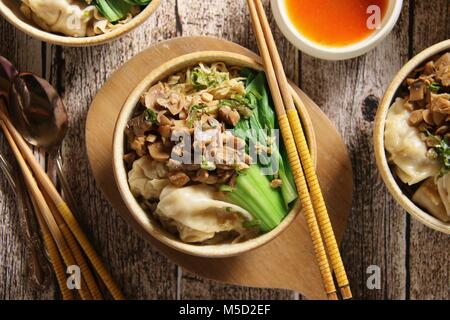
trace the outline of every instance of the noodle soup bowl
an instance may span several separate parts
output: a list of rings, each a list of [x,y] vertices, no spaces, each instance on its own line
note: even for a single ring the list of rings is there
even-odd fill
[[[138,104],[141,96],[153,85],[186,68],[202,63],[223,62],[229,66],[247,67],[258,71],[262,70],[262,66],[256,61],[243,55],[226,52],[210,51],[194,53],[178,57],[162,65],[150,73],[135,89],[129,96],[121,111],[115,127],[113,141],[113,168],[116,182],[121,196],[127,207],[132,218],[153,237],[170,247],[184,253],[196,256],[215,258],[234,256],[239,255],[259,247],[276,238],[293,222],[300,210],[299,200],[280,224],[273,230],[257,237],[240,243],[210,244],[192,244],[182,242],[177,235],[171,233],[164,229],[151,213],[144,211],[131,192],[127,178],[127,170],[124,164],[123,157],[125,153],[125,143],[126,139],[124,131]],[[311,120],[306,110],[299,108],[299,114],[301,118],[314,163],[316,163],[317,153],[316,142]],[[297,101],[299,96],[294,96]],[[188,198],[185,205],[188,205]]]
[[[411,60],[399,71],[390,84],[378,108],[375,122],[374,137],[374,142],[376,162],[382,177],[389,191],[396,201],[414,218],[432,229],[448,234],[450,234],[450,223],[446,223],[436,218],[415,204],[407,193],[405,187],[395,176],[388,161],[385,146],[385,141],[384,134],[388,112],[398,95],[399,90],[410,73],[424,63],[428,61],[434,56],[450,50],[450,40],[446,40],[431,47],[421,52]]]
[[[39,40],[49,43],[64,46],[68,46],[79,47],[99,45],[119,38],[145,22],[159,6],[161,0],[154,0],[142,10],[139,14],[134,17],[127,23],[118,28],[107,33],[94,36],[84,37],[73,37],[49,32],[42,29],[29,19],[23,15],[20,9],[21,1],[13,0],[0,0],[0,14],[15,27],[25,33]]]

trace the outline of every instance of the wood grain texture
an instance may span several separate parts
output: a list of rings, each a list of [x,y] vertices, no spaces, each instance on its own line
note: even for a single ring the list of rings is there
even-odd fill
[[[414,299],[450,299],[450,236],[436,232],[426,227],[412,218],[409,223],[409,234],[410,234],[407,254],[409,286],[409,298]],[[448,0],[424,1],[415,0],[414,14],[411,18],[411,54],[415,55],[424,49],[436,43],[450,38],[450,3]],[[426,15],[419,14],[419,12],[427,12]]]
[[[405,3],[402,14],[396,28],[380,46],[366,55],[355,59],[338,62],[328,62],[303,55],[300,70],[301,87],[322,109],[332,120],[340,131],[347,143],[353,164],[354,182],[354,190],[353,209],[342,247],[342,251],[355,298],[384,299],[402,299],[406,297],[405,253],[406,247],[406,216],[388,193],[378,173],[373,154],[372,134],[374,117],[378,103],[391,79],[408,59],[408,37],[409,9],[408,2]],[[366,285],[366,269],[372,265],[380,267],[382,279],[380,290],[369,290]]]
[[[83,227],[90,231],[91,239],[98,252],[108,263],[113,276],[127,297],[133,299],[172,299],[176,297],[177,268],[151,248],[149,244],[144,242],[132,231],[109,205],[96,187],[87,160],[84,142],[85,124],[87,109],[96,93],[111,73],[132,56],[152,43],[176,35],[176,30],[174,4],[165,0],[158,11],[146,23],[130,34],[112,44],[88,48],[64,48],[62,53],[64,61],[64,100],[70,116],[70,125],[69,134],[65,140],[63,152],[64,168],[79,204],[79,220]],[[160,29],[152,28],[156,24],[165,26]]]
[[[177,1],[177,6],[180,25],[181,36],[198,35],[206,35],[217,36],[229,40],[256,51],[257,47],[253,34],[250,20],[248,14],[247,6],[245,1],[225,0],[214,0],[210,1]],[[212,299],[216,298],[229,299],[291,299],[296,296],[291,292],[279,290],[267,290],[223,285],[215,282],[199,278],[200,277],[182,271],[179,296],[182,299]],[[285,64],[292,67],[286,69],[287,75],[292,78],[296,59],[295,51],[292,47],[283,37],[278,36],[280,53],[284,58]],[[267,6],[269,1],[264,1]]]
[[[19,216],[16,207],[15,197],[6,179],[0,171],[0,246],[3,250],[0,250],[0,299],[49,299],[58,298],[59,294],[57,292],[53,278],[48,277],[49,284],[47,288],[41,289],[31,280],[31,271],[27,260],[26,259],[27,254],[23,240],[22,234],[22,230],[19,224]],[[16,30],[10,25],[3,21],[0,22],[0,54],[7,58],[22,70],[29,70],[45,77],[43,70],[43,62],[41,53],[42,45],[39,41],[34,40],[20,32]],[[8,145],[1,133],[0,142],[0,152],[6,155],[9,160],[13,162],[13,157]],[[38,159],[45,167],[45,158],[39,153],[35,153]],[[28,54],[35,51],[38,54]],[[23,48],[27,48],[26,52]]]
[[[295,80],[331,119],[344,137],[352,157],[354,174],[354,201],[352,215],[342,249],[355,297],[359,299],[403,298],[420,299],[450,299],[450,274],[449,237],[430,230],[412,220],[390,197],[379,176],[372,153],[372,125],[378,102],[391,79],[409,57],[426,47],[450,36],[450,5],[448,0],[405,0],[402,16],[393,33],[376,49],[363,57],[343,62],[326,62],[300,54],[283,38],[278,29],[274,26],[275,36],[289,77]],[[13,29],[8,23],[0,18],[0,53],[13,61],[22,69],[42,74],[53,82],[64,96],[71,117],[70,132],[64,146],[65,167],[81,208],[80,221],[92,240],[99,253],[106,261],[118,282],[129,298],[229,298],[233,299],[256,298],[290,299],[298,297],[294,293],[276,290],[254,289],[224,285],[198,278],[179,270],[136,236],[111,208],[97,189],[88,166],[84,148],[84,123],[88,106],[96,92],[114,70],[131,57],[154,42],[176,36],[206,34],[225,38],[256,51],[256,46],[244,0],[163,0],[155,15],[143,25],[125,37],[108,45],[81,49],[61,48],[42,44]],[[22,299],[26,298],[49,299],[57,297],[53,281],[48,289],[42,290],[33,287],[28,280],[17,214],[14,209],[14,198],[0,173],[0,283],[0,299]],[[366,270],[371,264],[381,267],[382,285],[381,290],[369,290],[366,286]],[[7,150],[1,137],[0,151]]]

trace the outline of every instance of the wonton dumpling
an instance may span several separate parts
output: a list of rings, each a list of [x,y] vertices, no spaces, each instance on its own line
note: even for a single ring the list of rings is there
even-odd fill
[[[47,31],[56,32],[75,37],[83,37],[87,34],[89,22],[93,19],[95,8],[94,6],[88,6],[83,2],[76,0],[22,0],[21,10],[24,15],[31,19],[43,29]]]
[[[245,220],[252,220],[251,214],[247,211],[238,206],[218,200],[219,198],[215,189],[209,186],[202,184],[179,188],[169,185],[162,190],[156,212],[162,219],[172,221],[175,225],[180,235],[181,240],[185,242],[201,242],[213,238],[219,232],[231,231],[234,230],[239,232],[243,229],[242,224]]]
[[[408,120],[410,113],[404,106],[404,99],[397,99],[395,103],[390,108],[387,116],[384,136],[385,142],[385,149],[389,152],[390,156],[389,160],[393,162],[396,166],[395,170],[399,178],[405,183],[412,185],[417,183],[429,177],[435,176],[440,171],[440,164],[438,160],[434,160],[427,157],[427,149],[426,145],[421,139],[418,130],[408,124]]]
[[[443,201],[442,197],[435,182],[435,178],[428,178],[418,189],[413,195],[412,200],[418,205],[437,218],[444,221],[448,221],[450,218],[447,213],[446,207],[448,207],[450,199],[447,198],[447,205],[444,205],[446,201]],[[448,198],[448,193],[443,190],[446,194]]]
[[[158,199],[163,189],[168,185],[169,181],[167,178],[167,170],[163,163],[154,161],[148,156],[144,156],[133,163],[132,170],[129,171],[128,176],[128,180],[131,191],[135,197],[141,196],[147,200],[154,199]]]
[[[446,210],[445,214],[439,215],[438,218],[445,222],[449,222],[450,220],[450,174],[447,174],[442,177],[437,177],[436,179],[436,183],[439,194],[444,205]]]

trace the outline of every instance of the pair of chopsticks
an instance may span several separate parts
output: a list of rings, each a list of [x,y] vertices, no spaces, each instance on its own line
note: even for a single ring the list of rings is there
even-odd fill
[[[46,248],[48,252],[64,300],[71,300],[75,297],[68,286],[65,266],[79,266],[81,274],[79,296],[85,300],[104,298],[85,259],[85,254],[100,278],[104,283],[114,299],[124,299],[123,295],[115,283],[81,229],[70,210],[45,172],[39,164],[25,141],[10,121],[4,105],[0,105],[0,125],[19,165],[31,197]]]
[[[281,132],[287,150],[289,162],[292,168],[298,192],[311,236],[315,253],[326,292],[330,300],[337,300],[338,296],[333,278],[333,270],[343,298],[349,300],[352,296],[348,280],[320,187],[300,120],[293,100],[292,95],[270,27],[264,8],[260,0],[247,0],[250,13],[260,53],[262,57],[270,89],[275,106]],[[329,261],[331,261],[331,270]]]

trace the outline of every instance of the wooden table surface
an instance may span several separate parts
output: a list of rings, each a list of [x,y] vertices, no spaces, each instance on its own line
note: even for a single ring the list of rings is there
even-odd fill
[[[433,231],[412,219],[394,201],[383,184],[375,163],[372,140],[373,122],[378,103],[391,79],[408,59],[426,47],[450,37],[450,0],[405,0],[402,14],[395,29],[379,47],[362,57],[342,62],[327,62],[299,53],[281,34],[271,19],[278,45],[288,74],[324,111],[342,134],[352,159],[354,175],[354,195],[351,216],[342,246],[342,251],[355,298],[360,299],[450,299],[450,237]],[[89,167],[84,144],[86,115],[90,104],[96,93],[112,72],[137,53],[154,43],[175,37],[193,35],[210,35],[225,38],[256,51],[256,45],[244,0],[163,0],[159,9],[145,24],[123,38],[110,44],[89,48],[63,48],[39,42],[15,29],[4,20],[0,18],[0,53],[12,61],[23,71],[32,71],[50,80],[63,96],[70,116],[70,130],[64,144],[65,171],[81,209],[81,223],[128,298],[145,299],[298,299],[300,295],[289,291],[249,288],[226,285],[200,278],[182,270],[162,256],[133,232],[110,206],[96,185]],[[60,297],[52,278],[48,289],[37,288],[30,279],[14,198],[4,176],[0,174],[0,299],[52,299]],[[367,286],[367,268],[372,265],[379,266],[381,271],[381,289],[370,290]],[[36,152],[42,163],[52,172],[52,166],[41,153]],[[10,154],[3,137],[0,137],[0,151]]]

